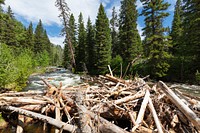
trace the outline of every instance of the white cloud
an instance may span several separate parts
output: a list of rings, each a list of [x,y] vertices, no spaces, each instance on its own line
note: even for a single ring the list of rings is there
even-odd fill
[[[64,48],[64,44],[63,44],[65,37],[61,36],[49,36],[50,41],[54,44],[57,45],[61,45],[62,48]]]
[[[57,17],[59,13],[56,7],[55,6],[55,0],[14,0],[16,1],[10,0],[6,0],[5,2],[6,6],[10,5],[14,13],[25,18],[26,20],[34,22],[38,22],[39,19],[42,19],[42,22],[47,25],[57,24],[61,24],[59,18]]]

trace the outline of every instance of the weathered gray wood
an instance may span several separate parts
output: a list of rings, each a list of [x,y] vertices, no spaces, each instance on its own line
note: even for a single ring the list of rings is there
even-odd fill
[[[149,98],[149,102],[148,106],[150,110],[151,114],[152,113],[154,120],[155,121],[158,132],[159,133],[163,133],[162,127],[160,121],[158,117],[155,109],[152,102],[151,98]]]
[[[188,106],[183,103],[181,99],[177,96],[176,95],[170,88],[168,88],[166,84],[161,81],[159,81],[158,84],[159,87],[165,92],[167,96],[179,109],[188,119],[189,120],[190,120],[197,129],[200,130],[200,119]]]
[[[1,107],[0,105],[0,109],[3,110],[18,112],[19,114],[27,116],[32,118],[37,119],[50,124],[58,128],[62,128],[62,126],[64,130],[68,131],[73,133],[76,129],[77,127],[73,125],[67,124],[63,122],[52,118],[47,116],[42,115],[38,113],[33,112],[18,108],[11,106],[2,105]]]

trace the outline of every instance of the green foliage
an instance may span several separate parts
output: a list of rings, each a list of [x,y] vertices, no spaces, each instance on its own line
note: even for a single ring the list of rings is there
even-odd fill
[[[111,65],[113,66],[111,66],[113,70],[113,74],[114,73],[118,75],[120,75],[121,70],[121,66],[123,62],[123,60],[121,56],[119,55],[115,55],[117,56],[113,58],[111,62]]]
[[[117,14],[115,7],[113,7],[112,12],[112,17],[110,21],[111,29],[112,44],[112,57],[114,57],[118,54],[120,53],[119,48],[118,44],[119,45],[118,33],[117,30],[119,24]]]
[[[7,45],[3,44],[0,43],[0,86],[3,87],[9,83],[13,82],[16,78],[14,75],[14,74],[16,70],[14,66],[14,57],[12,55],[12,51]]]
[[[76,33],[77,35],[76,30],[76,26],[75,19],[73,15],[73,14],[70,15],[69,24],[69,33],[71,40],[72,46],[73,44],[73,52],[75,52],[75,49],[74,48],[78,46],[77,45]],[[70,66],[71,62],[71,57],[72,59],[69,47],[69,44],[66,43],[64,47],[63,65],[66,69],[67,68]],[[66,40],[65,42],[67,42]]]
[[[142,50],[142,45],[140,36],[137,29],[137,21],[138,13],[136,9],[136,0],[122,0],[121,3],[119,26],[119,33],[120,45],[117,49],[118,53],[117,54],[121,55],[121,56],[126,64],[130,62],[140,54],[141,54]]]
[[[97,73],[100,74],[105,74],[107,71],[107,65],[109,65],[111,61],[111,38],[110,34],[109,21],[106,15],[103,5],[101,4],[99,8],[99,9],[96,21],[96,44],[95,42],[96,54],[97,55],[96,59]]]
[[[198,70],[197,70],[195,74],[195,78],[197,83],[199,84],[200,82],[200,74]]]
[[[83,72],[85,68],[84,67],[86,64],[85,65],[86,61],[86,33],[84,25],[82,13],[80,13],[78,23],[78,45],[76,49],[76,71],[79,72]]]
[[[92,25],[90,18],[88,18],[87,27],[86,32],[87,30],[86,45],[86,65],[88,70],[90,74],[93,74],[95,69],[95,61],[96,63],[95,58],[96,60],[95,55],[96,57],[95,52],[95,29]]]
[[[144,8],[141,14],[145,16],[145,24],[144,33],[145,37],[144,44],[145,55],[148,59],[147,65],[147,70],[151,75],[152,77],[156,78],[160,78],[166,76],[167,71],[170,66],[168,63],[169,58],[171,57],[168,51],[169,51],[169,47],[171,47],[170,40],[169,36],[165,36],[165,34],[168,30],[168,28],[163,27],[162,23],[164,18],[168,16],[169,14],[165,12],[164,11],[168,9],[169,5],[167,2],[165,4],[163,0],[159,1],[151,1],[141,0],[143,3]]]

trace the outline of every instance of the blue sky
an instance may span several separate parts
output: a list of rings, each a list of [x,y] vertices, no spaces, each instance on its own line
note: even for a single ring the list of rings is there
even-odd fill
[[[15,14],[16,19],[17,19],[22,22],[25,26],[29,25],[30,22],[33,22],[34,26],[36,26],[40,18],[42,20],[44,28],[46,29],[49,37],[52,43],[57,44],[63,46],[62,41],[63,43],[64,37],[60,36],[60,31],[62,26],[60,21],[58,17],[59,13],[59,12],[55,6],[55,0],[5,0],[5,2],[4,9],[5,9],[10,5],[12,10]],[[105,10],[109,19],[111,16],[113,6],[115,6],[118,11],[120,8],[120,1],[122,0],[65,0],[68,4],[69,7],[71,11],[74,15],[76,20],[78,20],[78,16],[81,11],[83,14],[85,24],[89,15],[91,19],[94,24],[97,14],[98,8],[100,3],[103,3]],[[168,10],[170,14],[170,16],[165,19],[164,24],[166,26],[170,26],[171,28],[171,23],[173,18],[174,6],[176,2],[176,0],[164,0],[170,3],[171,5]],[[139,17],[138,20],[138,29],[140,34],[142,34],[142,29],[145,25],[144,24],[144,17]],[[136,4],[137,6],[138,11],[141,12],[142,8],[142,3],[138,0]]]

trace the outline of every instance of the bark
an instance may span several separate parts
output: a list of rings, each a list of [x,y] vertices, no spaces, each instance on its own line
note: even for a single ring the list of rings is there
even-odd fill
[[[165,92],[167,96],[179,109],[192,123],[199,131],[200,129],[200,118],[186,105],[182,102],[180,98],[178,98],[172,90],[168,88],[166,84],[161,81],[159,81],[158,84],[159,87]]]
[[[65,130],[73,133],[76,129],[77,127],[73,125],[67,124],[63,122],[52,118],[47,116],[42,115],[38,113],[33,112],[18,108],[11,106],[0,106],[0,109],[3,110],[18,112],[19,114],[34,118],[35,119],[37,119],[50,124],[58,128],[63,128]]]

